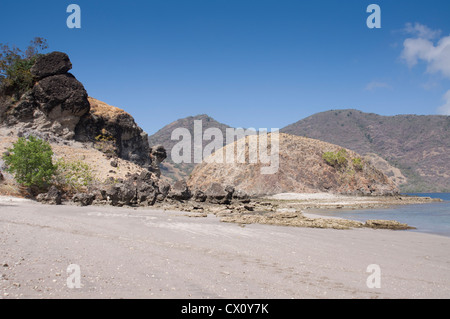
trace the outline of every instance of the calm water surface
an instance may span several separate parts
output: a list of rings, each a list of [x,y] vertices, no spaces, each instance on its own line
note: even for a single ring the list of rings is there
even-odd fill
[[[444,202],[426,204],[397,206],[392,208],[386,209],[349,210],[341,210],[322,212],[318,212],[318,214],[329,216],[339,217],[364,222],[371,219],[396,220],[418,228],[416,229],[407,231],[424,232],[442,235],[450,237],[450,193],[416,193],[406,195],[422,196],[426,197],[439,198]]]

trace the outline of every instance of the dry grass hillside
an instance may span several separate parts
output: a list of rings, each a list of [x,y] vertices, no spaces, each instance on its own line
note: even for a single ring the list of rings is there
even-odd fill
[[[392,165],[399,169],[406,178],[401,186],[402,192],[441,192],[450,191],[450,116],[428,115],[406,115],[386,116],[349,109],[347,110],[334,110],[315,114],[290,125],[282,129],[284,133],[318,139],[350,149],[360,154],[375,153]]]
[[[127,160],[116,158],[114,160],[114,167],[111,165],[112,159],[100,151],[83,143],[72,141],[56,142],[51,140],[50,145],[54,153],[53,162],[56,163],[58,159],[62,159],[67,163],[74,163],[79,162],[87,164],[94,180],[93,183],[99,182],[103,182],[109,178],[118,179],[124,179],[128,174],[139,173],[144,169],[140,166]],[[5,179],[0,185],[0,195],[22,196],[26,194],[25,189],[20,187],[9,174],[3,171]],[[2,154],[18,140],[17,133],[12,129],[0,128],[0,154]],[[0,161],[0,168],[3,164],[2,159]]]
[[[91,97],[87,97],[90,105],[90,112],[95,115],[100,116],[108,120],[109,121],[115,121],[118,117],[122,115],[125,115],[132,116],[128,114],[128,113],[121,109],[117,107],[109,105],[101,101]]]
[[[205,161],[195,167],[188,181],[189,186],[205,191],[211,184],[216,182],[225,185],[230,185],[253,196],[283,193],[308,193],[327,192],[345,194],[372,194],[376,195],[397,193],[397,189],[393,182],[384,174],[355,152],[348,150],[343,151],[345,159],[341,165],[331,166],[323,157],[326,152],[337,154],[342,148],[336,145],[309,138],[280,133],[279,138],[279,169],[275,174],[267,175],[261,174],[261,167],[268,166],[260,162],[254,163],[209,163]],[[237,142],[224,146],[225,153],[232,147],[236,148]],[[246,152],[248,156],[249,144],[249,137],[246,137]]]

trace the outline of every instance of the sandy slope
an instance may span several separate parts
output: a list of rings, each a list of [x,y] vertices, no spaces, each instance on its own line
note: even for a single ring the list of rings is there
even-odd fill
[[[0,297],[9,298],[203,298],[450,298],[450,238],[413,232],[360,229],[346,230],[314,229],[257,225],[240,226],[235,224],[220,223],[218,218],[211,215],[205,218],[193,218],[182,212],[164,212],[160,210],[105,207],[49,206],[26,202],[0,202]],[[80,265],[82,288],[68,289],[66,268],[71,264]],[[366,281],[370,274],[366,270],[371,263],[381,267],[381,288],[367,288]]]
[[[116,158],[117,166],[112,168],[111,163],[111,158],[109,158],[103,153],[90,145],[85,144],[70,140],[72,141],[52,142],[50,143],[54,156],[54,162],[61,158],[68,162],[76,162],[80,161],[89,165],[92,171],[93,176],[99,181],[103,182],[107,178],[112,177],[116,179],[125,177],[127,173],[140,173],[143,169],[132,162],[124,160],[120,158]],[[9,148],[11,148],[18,138],[14,129],[0,128],[0,157]]]

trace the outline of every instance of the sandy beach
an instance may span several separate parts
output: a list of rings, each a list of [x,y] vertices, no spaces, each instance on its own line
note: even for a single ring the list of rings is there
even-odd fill
[[[244,225],[221,222],[214,214],[195,218],[196,214],[154,209],[142,209],[106,207],[48,206],[28,201],[2,198],[0,205],[0,298],[315,298],[450,298],[450,238],[434,235],[402,231],[363,229],[342,230],[301,228],[254,224]],[[68,288],[67,281],[71,274],[66,271],[69,265],[79,265],[81,288]],[[367,271],[369,266],[376,264],[380,270],[380,288],[369,288],[366,281],[373,273]]]

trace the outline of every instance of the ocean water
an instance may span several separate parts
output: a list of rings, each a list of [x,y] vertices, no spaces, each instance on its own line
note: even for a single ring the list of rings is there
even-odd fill
[[[429,197],[442,199],[443,202],[432,203],[428,204],[406,205],[397,206],[386,209],[349,210],[340,210],[323,212],[318,214],[329,216],[339,217],[364,222],[371,219],[396,220],[417,228],[417,229],[407,231],[431,233],[450,237],[450,193],[414,193],[409,195]]]

